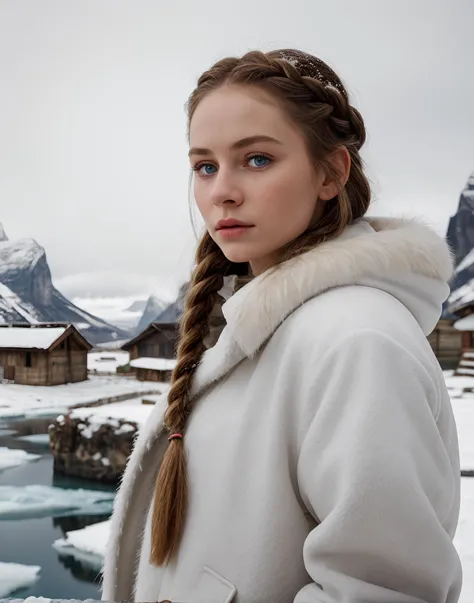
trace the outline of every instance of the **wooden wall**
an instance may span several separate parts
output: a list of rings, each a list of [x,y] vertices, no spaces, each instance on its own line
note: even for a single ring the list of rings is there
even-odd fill
[[[434,331],[428,336],[428,340],[441,366],[444,370],[455,369],[459,362],[461,356],[462,344],[462,332],[458,331],[452,325],[454,321],[448,320],[440,320]]]
[[[77,382],[87,380],[87,351],[83,350],[54,350],[49,355],[49,363],[50,385],[55,385],[70,382]]]
[[[136,376],[137,380],[144,381],[169,382],[171,378],[171,371],[160,371],[149,369],[136,368]]]
[[[48,385],[47,356],[47,352],[39,351],[0,351],[0,364],[5,368],[5,377],[10,377],[9,372],[14,373],[13,379],[15,383],[27,385]],[[28,353],[31,366],[27,366],[27,357]],[[6,367],[15,367],[13,369]]]

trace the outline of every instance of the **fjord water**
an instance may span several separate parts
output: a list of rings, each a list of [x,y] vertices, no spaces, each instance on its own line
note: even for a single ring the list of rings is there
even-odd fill
[[[60,556],[52,546],[54,541],[65,537],[66,532],[83,528],[94,523],[105,520],[109,515],[82,516],[75,514],[55,518],[50,516],[24,519],[0,519],[0,561],[28,565],[41,566],[38,580],[31,586],[7,595],[11,598],[15,593],[18,597],[39,596],[58,599],[100,599],[98,572],[99,568],[85,560],[80,561],[71,556]],[[0,472],[0,491],[2,486],[11,486],[22,487],[34,484],[53,487],[95,490],[110,492],[113,488],[101,486],[94,482],[53,476],[53,460],[48,448],[40,438],[33,442],[16,438],[22,433],[23,421],[4,423],[0,425],[0,446],[24,450],[30,453],[41,455],[40,459]],[[44,432],[48,421],[44,419],[37,422],[37,432]],[[31,434],[31,420],[27,429]]]

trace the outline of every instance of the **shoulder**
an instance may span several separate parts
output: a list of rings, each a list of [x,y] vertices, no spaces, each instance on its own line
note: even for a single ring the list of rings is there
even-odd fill
[[[336,345],[338,341],[355,341],[364,334],[372,334],[372,338],[379,340],[385,336],[415,353],[421,350],[427,353],[431,350],[425,336],[412,314],[399,300],[389,293],[373,287],[355,285],[332,289],[308,300],[290,315],[280,327],[282,334],[287,340],[289,345],[296,345],[301,352],[314,351],[315,345],[323,351]]]

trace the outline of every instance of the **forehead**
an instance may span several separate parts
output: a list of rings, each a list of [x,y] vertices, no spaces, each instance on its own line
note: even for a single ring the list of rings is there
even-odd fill
[[[237,140],[259,134],[271,136],[283,142],[302,137],[292,121],[275,99],[267,92],[254,86],[227,85],[219,88],[206,95],[199,103],[191,120],[189,131],[189,141],[191,147],[203,147],[211,149],[231,145]]]

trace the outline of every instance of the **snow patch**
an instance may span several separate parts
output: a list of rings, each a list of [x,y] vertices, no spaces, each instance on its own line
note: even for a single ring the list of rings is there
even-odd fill
[[[41,567],[37,566],[30,566],[13,563],[8,563],[0,562],[0,597],[6,597],[21,589],[27,588],[33,585],[37,580]]]
[[[66,489],[41,485],[28,485],[23,487],[6,485],[0,487],[0,520],[13,520],[43,517],[54,517],[78,515],[105,515],[111,513],[115,493],[81,489]]]
[[[70,555],[94,567],[101,568],[110,531],[110,520],[85,527],[84,529],[68,532],[66,533],[66,537],[55,541],[52,546],[61,555]]]
[[[88,422],[88,425],[84,424],[79,424],[78,429],[80,429],[82,437],[90,437],[104,424],[111,425],[117,429],[117,434],[126,433],[135,430],[135,424],[139,427],[145,424],[154,408],[154,404],[142,404],[142,398],[140,397],[123,402],[119,402],[96,407],[83,407],[72,410],[70,414],[70,419],[77,419]],[[156,396],[147,396],[147,398],[157,402],[162,396],[158,395]]]
[[[87,363],[88,370],[98,374],[103,373],[115,373],[118,367],[125,365],[129,362],[129,353],[123,351],[109,352],[103,351],[105,352],[91,352],[88,354]]]
[[[53,386],[30,386],[15,384],[1,384],[0,389],[0,418],[21,418],[27,416],[55,416],[62,413],[66,413],[71,406],[95,402],[100,399],[122,395],[129,393],[139,395],[140,391],[146,391],[155,390],[158,394],[163,388],[163,384],[152,382],[143,382],[118,376],[100,376],[90,375],[87,381]]]
[[[19,466],[27,462],[38,460],[41,455],[31,454],[23,450],[10,449],[6,447],[0,447],[0,472],[11,468]]]
[[[472,249],[464,258],[457,267],[455,271],[457,273],[458,273],[472,265],[474,262],[474,249]]]
[[[21,271],[27,269],[31,270],[45,254],[45,251],[34,239],[28,238],[24,238],[13,241],[4,241],[0,242],[0,274],[4,274],[8,272],[12,272]]]
[[[177,359],[167,359],[146,357],[142,357],[130,361],[130,366],[134,368],[148,369],[160,371],[170,371],[174,369],[177,363]]]
[[[0,327],[0,348],[36,349],[46,350],[60,337],[65,333],[67,327]],[[0,295],[3,286],[0,283]]]
[[[36,316],[34,316],[31,310],[29,311],[22,306],[22,300],[5,285],[0,282],[0,296],[3,300],[5,304],[2,304],[6,310],[14,311],[23,318],[30,324],[35,324],[39,322]]]

